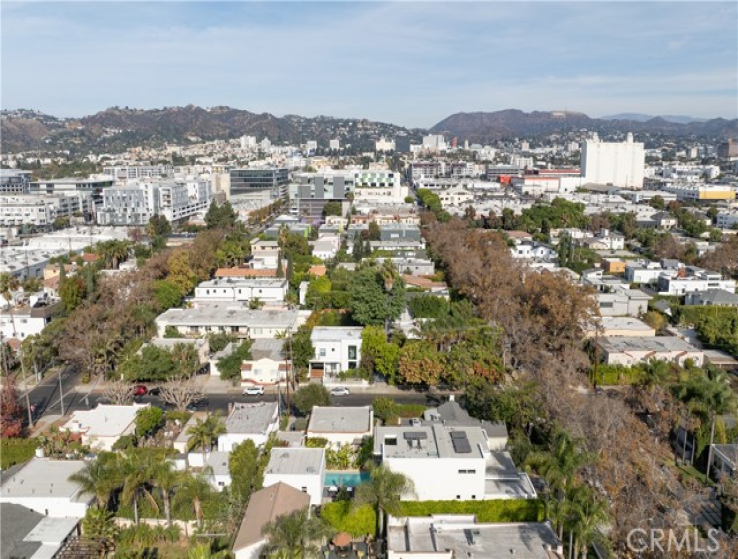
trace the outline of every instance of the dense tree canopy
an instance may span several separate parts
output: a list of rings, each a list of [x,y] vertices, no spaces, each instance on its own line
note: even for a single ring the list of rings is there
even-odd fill
[[[392,284],[388,291],[382,272],[383,266],[371,261],[357,269],[349,289],[350,297],[350,310],[355,321],[364,325],[381,325],[387,320],[395,320],[400,316],[405,307],[405,283],[399,276]]]

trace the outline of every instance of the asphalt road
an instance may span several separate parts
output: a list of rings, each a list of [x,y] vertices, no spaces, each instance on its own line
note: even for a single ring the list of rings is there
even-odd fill
[[[430,401],[427,394],[411,391],[388,395],[356,392],[346,396],[332,396],[333,406],[358,406],[371,405],[376,397],[383,396],[390,396],[397,402],[403,404],[424,404],[435,405],[439,402]],[[236,394],[216,394],[208,393],[196,406],[197,410],[214,412],[219,411],[225,416],[228,411],[229,404],[240,403],[273,402],[277,400],[277,393],[268,393],[262,396],[252,396]],[[58,377],[54,375],[53,379],[44,382],[38,387],[31,391],[31,403],[36,405],[35,419],[47,414],[62,415],[59,393]],[[105,398],[99,393],[82,393],[65,389],[64,398],[64,409],[66,415],[74,411],[93,408],[100,402],[106,402]],[[136,402],[147,403],[164,407],[163,401],[157,396],[146,395],[135,399]],[[70,375],[62,379],[63,385],[69,380],[71,384],[71,373],[64,373]],[[285,404],[285,394],[281,393],[282,403]]]
[[[46,414],[61,414],[61,405],[59,375],[61,375],[61,384],[64,390],[64,401],[65,413],[75,402],[81,395],[74,391],[74,387],[78,385],[81,376],[80,372],[69,366],[65,366],[60,373],[52,374],[45,378],[35,387],[30,390],[28,397],[36,420]],[[25,405],[27,401],[24,394],[21,399],[21,405]],[[19,387],[23,395],[23,383],[20,382]],[[79,407],[74,409],[84,409]]]

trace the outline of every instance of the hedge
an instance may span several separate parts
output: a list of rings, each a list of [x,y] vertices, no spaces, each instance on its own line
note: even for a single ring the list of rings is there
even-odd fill
[[[544,506],[542,501],[538,499],[524,500],[504,500],[458,501],[401,501],[401,516],[427,516],[437,514],[458,514],[475,515],[479,523],[496,522],[541,522],[544,517]]]
[[[12,466],[29,460],[34,457],[38,444],[35,438],[28,439],[18,438],[12,439],[0,439],[0,467],[4,470]]]
[[[611,366],[600,364],[597,369],[597,374],[595,380],[598,385],[606,386],[638,384],[644,377],[644,373],[642,369],[638,367],[628,367],[612,365]]]
[[[397,404],[395,411],[398,416],[402,418],[413,418],[422,417],[427,408],[428,407],[422,404]]]
[[[369,534],[374,534],[376,529],[376,514],[372,506],[367,504],[356,507],[352,507],[350,501],[335,501],[337,502],[327,503],[321,507],[320,516],[333,528],[339,532],[346,532],[354,537],[358,537]]]

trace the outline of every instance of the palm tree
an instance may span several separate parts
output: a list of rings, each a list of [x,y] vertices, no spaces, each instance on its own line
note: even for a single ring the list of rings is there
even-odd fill
[[[268,537],[269,545],[272,550],[271,556],[280,559],[305,559],[316,556],[320,549],[313,542],[329,536],[331,531],[320,518],[310,515],[309,509],[305,508],[286,515],[279,516],[275,521],[268,523],[261,532]]]
[[[581,559],[587,559],[588,547],[595,541],[603,538],[599,527],[609,522],[608,503],[597,497],[592,490],[587,487],[580,487],[572,497],[569,510],[573,524],[572,529],[576,539],[575,549],[579,549],[581,553]]]
[[[68,480],[78,485],[80,489],[81,494],[93,495],[97,502],[98,507],[106,510],[112,494],[119,487],[119,481],[115,454],[100,454],[95,460],[85,463],[84,467],[79,471],[69,476]]]
[[[159,490],[164,506],[165,516],[168,526],[172,526],[171,507],[171,499],[173,491],[179,482],[179,477],[173,466],[172,462],[168,461],[163,461],[152,465],[149,472],[151,484]]]
[[[191,475],[183,472],[180,476],[180,485],[179,489],[176,493],[173,501],[175,506],[182,506],[189,505],[195,514],[199,527],[202,527],[204,518],[202,505],[205,499],[211,494],[213,490],[206,478],[202,475]]]
[[[153,506],[155,509],[159,509],[157,503],[147,488],[147,483],[150,478],[150,473],[152,466],[150,459],[142,460],[142,456],[131,450],[122,456],[119,463],[120,473],[120,477],[122,484],[122,492],[121,497],[123,502],[127,504],[132,504],[133,508],[135,525],[139,525],[139,515],[138,508],[139,496],[143,495]]]
[[[219,413],[210,415],[204,420],[198,418],[195,425],[189,428],[187,432],[191,437],[189,441],[187,447],[188,452],[194,448],[201,448],[203,457],[203,466],[205,463],[206,453],[217,441],[218,437],[226,432],[225,425],[221,422]]]
[[[399,278],[399,275],[392,262],[390,259],[386,259],[379,270],[387,297],[386,296],[387,307],[386,311],[387,315],[385,319],[385,331],[387,336],[389,337],[389,324],[391,312],[391,305],[390,301],[391,293],[395,284]]]
[[[113,513],[104,509],[94,507],[90,507],[86,512],[85,516],[82,520],[83,537],[88,540],[93,540],[98,541],[103,545],[105,550],[109,551],[114,547],[114,543],[119,534],[119,529],[115,522]]]
[[[369,481],[361,485],[357,488],[355,501],[357,505],[370,504],[377,510],[377,537],[381,536],[384,530],[384,513],[396,515],[401,512],[401,496],[414,492],[414,483],[408,478],[400,473],[393,472],[385,466],[379,466],[371,470]]]
[[[224,550],[216,552],[213,552],[210,545],[206,544],[200,544],[195,547],[188,550],[188,559],[226,559],[231,556],[228,551]]]

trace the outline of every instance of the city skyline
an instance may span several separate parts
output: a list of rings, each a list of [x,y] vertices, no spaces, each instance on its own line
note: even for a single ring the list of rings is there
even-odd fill
[[[619,113],[736,118],[738,114],[738,9],[734,3],[526,2],[449,3],[431,2],[228,3],[118,2],[2,2],[2,109],[31,108],[62,117],[78,117],[118,105],[145,109],[192,104],[206,107],[226,105],[258,113],[316,115],[362,118],[427,129],[453,113],[503,110],[567,110],[597,117]]]

